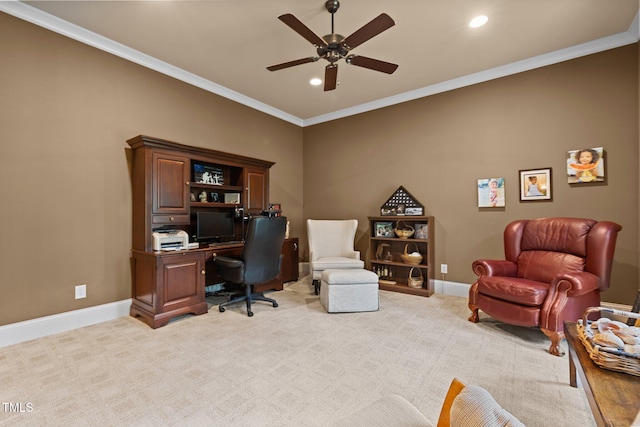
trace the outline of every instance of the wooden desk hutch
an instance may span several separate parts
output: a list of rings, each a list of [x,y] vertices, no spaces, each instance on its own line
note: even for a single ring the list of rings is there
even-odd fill
[[[189,313],[202,314],[209,310],[205,297],[205,285],[216,283],[217,275],[211,261],[216,255],[239,256],[244,245],[240,242],[211,247],[206,243],[190,250],[153,251],[153,231],[158,228],[182,229],[190,236],[195,234],[197,211],[218,212],[233,212],[235,219],[234,224],[236,236],[243,236],[247,216],[258,214],[267,208],[269,184],[269,170],[273,162],[208,149],[189,146],[166,140],[140,135],[127,141],[133,150],[132,192],[133,200],[132,253],[131,258],[132,280],[132,303],[130,314],[141,319],[154,328],[166,325],[172,318]],[[255,286],[257,291],[272,289],[281,290],[283,282],[297,279],[298,243],[297,238],[287,240],[283,246],[283,268],[279,277],[268,283]],[[194,183],[194,165],[202,165],[216,171],[222,184]],[[201,201],[198,196],[204,192],[207,198]]]

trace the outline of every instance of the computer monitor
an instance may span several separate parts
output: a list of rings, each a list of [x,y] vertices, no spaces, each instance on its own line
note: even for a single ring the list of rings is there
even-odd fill
[[[207,212],[201,211],[196,213],[196,236],[199,241],[221,241],[230,240],[235,237],[234,226],[234,217],[233,212]]]

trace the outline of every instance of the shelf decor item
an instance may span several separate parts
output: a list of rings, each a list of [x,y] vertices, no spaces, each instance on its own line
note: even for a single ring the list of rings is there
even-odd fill
[[[408,277],[408,286],[412,288],[421,288],[424,281],[424,278],[419,268],[412,267],[409,272]],[[418,276],[414,276],[414,270],[418,272]]]
[[[193,165],[194,182],[199,183],[214,185],[224,185],[223,169],[216,167],[195,163]]]
[[[240,193],[225,193],[224,196],[224,203],[231,204],[240,204]]]
[[[417,223],[413,225],[415,226],[415,231],[414,238],[417,239],[424,239],[424,240],[428,239],[428,224],[424,223]]]
[[[387,237],[392,238],[393,236],[393,222],[388,222],[384,221],[386,222],[376,222],[375,225],[375,236],[378,237]]]
[[[418,265],[422,262],[423,256],[418,251],[418,245],[414,244],[416,250],[410,253],[408,252],[408,248],[410,244],[409,243],[404,246],[404,252],[400,256],[404,263],[411,265]]]
[[[383,216],[420,216],[424,214],[424,208],[404,187],[400,186],[386,202],[380,207],[380,214]]]
[[[415,230],[413,227],[407,224],[403,221],[398,221],[395,228],[394,229],[395,234],[400,238],[402,239],[406,239],[410,237],[414,234]]]

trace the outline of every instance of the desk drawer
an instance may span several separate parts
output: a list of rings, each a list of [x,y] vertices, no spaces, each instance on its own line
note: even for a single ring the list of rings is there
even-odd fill
[[[152,215],[152,224],[189,224],[190,220],[189,215]]]

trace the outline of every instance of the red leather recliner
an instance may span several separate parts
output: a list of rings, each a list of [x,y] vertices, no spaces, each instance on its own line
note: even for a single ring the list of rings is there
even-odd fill
[[[469,307],[472,313],[468,321],[479,322],[478,309],[498,320],[510,324],[528,327],[539,327],[551,340],[550,353],[559,356],[564,355],[559,345],[564,336],[563,321],[575,321],[581,318],[586,308],[600,305],[600,292],[608,289],[617,234],[623,228],[614,222],[575,218],[541,218],[530,220],[518,220],[507,225],[504,235],[505,260],[493,260],[481,259],[473,262],[473,270],[479,277],[469,290]]]

